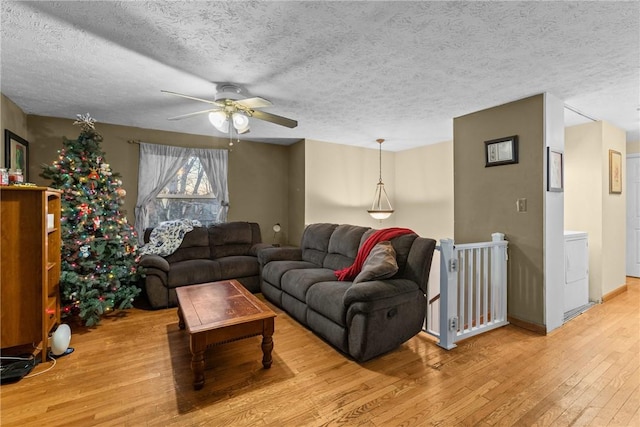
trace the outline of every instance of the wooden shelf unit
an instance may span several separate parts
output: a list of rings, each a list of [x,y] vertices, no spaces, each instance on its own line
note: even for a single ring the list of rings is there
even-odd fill
[[[32,345],[34,354],[41,350],[42,361],[46,361],[49,334],[60,321],[61,228],[60,223],[61,201],[61,191],[43,187],[0,186],[0,345],[1,349]],[[53,226],[49,227],[48,214],[53,214]]]

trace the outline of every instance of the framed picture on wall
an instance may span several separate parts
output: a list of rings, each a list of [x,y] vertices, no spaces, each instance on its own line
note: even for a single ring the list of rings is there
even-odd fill
[[[620,152],[613,150],[609,150],[609,193],[616,194],[622,194],[622,157]]]
[[[518,139],[517,135],[486,141],[485,142],[485,161],[486,159],[485,167],[488,167],[501,165],[518,163]]]
[[[562,192],[563,190],[564,173],[563,158],[563,152],[559,150],[547,147],[547,191],[556,192]]]
[[[8,169],[21,169],[25,180],[28,181],[28,162],[29,158],[28,147],[28,142],[24,139],[5,128],[5,148],[4,152],[5,162],[5,167]]]

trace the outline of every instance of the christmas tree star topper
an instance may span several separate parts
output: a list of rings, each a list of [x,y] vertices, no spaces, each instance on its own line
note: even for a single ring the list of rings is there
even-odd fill
[[[84,114],[86,115],[78,114],[76,115],[77,119],[76,120],[73,124],[76,125],[80,125],[83,131],[95,130],[95,125],[96,120],[91,117],[89,113]]]

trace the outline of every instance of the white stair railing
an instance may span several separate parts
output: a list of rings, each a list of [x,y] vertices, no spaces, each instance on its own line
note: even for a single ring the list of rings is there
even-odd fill
[[[439,338],[438,345],[449,350],[456,347],[455,342],[508,324],[507,319],[507,244],[502,233],[492,233],[492,242],[487,242],[455,245],[452,239],[443,239],[440,243],[440,295],[428,299],[427,317],[425,324],[425,331]],[[434,325],[434,315],[439,312],[438,325]]]

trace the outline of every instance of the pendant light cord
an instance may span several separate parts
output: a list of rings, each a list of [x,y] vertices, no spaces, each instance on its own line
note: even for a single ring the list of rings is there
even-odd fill
[[[377,141],[379,144],[379,183],[382,183],[381,172],[381,148],[382,144],[384,141],[384,139],[378,139]]]

